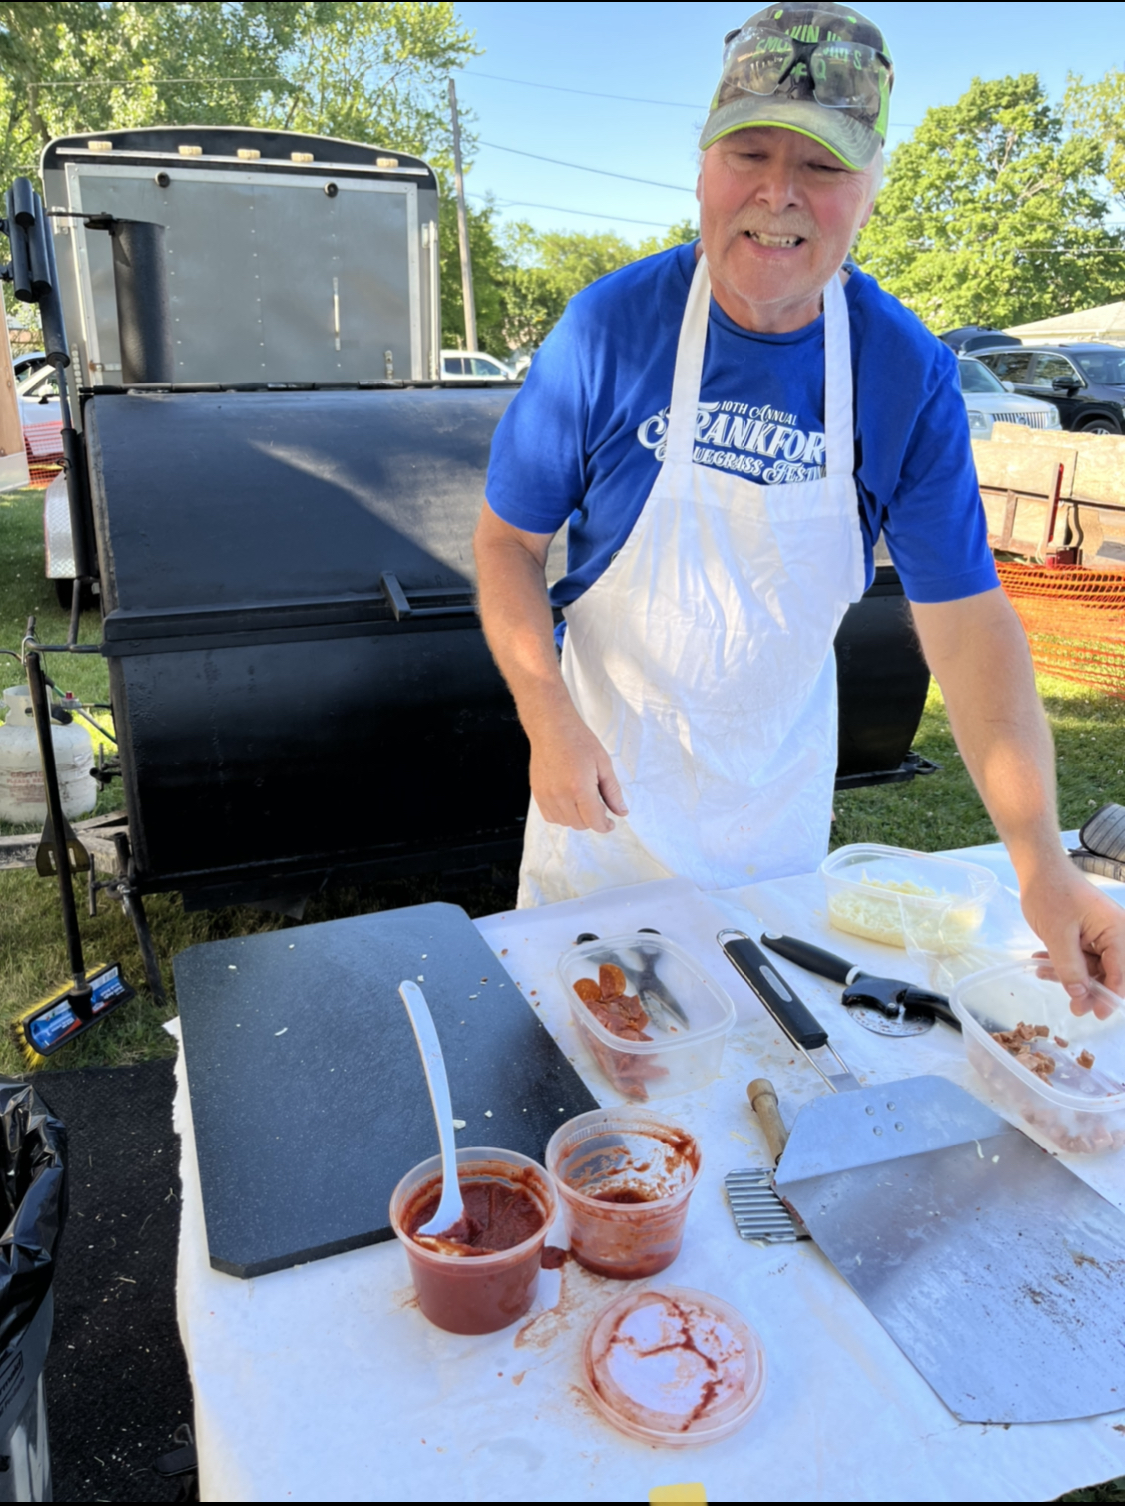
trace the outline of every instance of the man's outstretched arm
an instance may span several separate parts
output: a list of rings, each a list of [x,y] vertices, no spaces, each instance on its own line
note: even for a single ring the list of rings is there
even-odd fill
[[[608,754],[579,716],[560,672],[545,574],[546,559],[552,536],[526,532],[504,522],[485,502],[474,537],[481,619],[487,642],[513,696],[521,722],[531,744],[530,783],[536,803],[545,821],[577,829],[606,833],[614,828],[609,812],[624,817],[628,812]]]
[[[911,605],[926,660],[941,688],[958,748],[1017,872],[1024,916],[1045,945],[1078,1013],[1082,1012],[1086,978],[1092,974],[1116,994],[1125,993],[1125,911],[1084,878],[1065,854],[1059,841],[1053,741],[1037,693],[1025,633],[1001,588],[954,602]]]

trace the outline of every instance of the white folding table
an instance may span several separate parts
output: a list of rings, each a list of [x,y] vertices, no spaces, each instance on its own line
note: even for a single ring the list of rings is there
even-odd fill
[[[719,1079],[694,1096],[653,1102],[700,1139],[705,1157],[681,1255],[661,1280],[718,1294],[736,1305],[762,1335],[769,1376],[762,1404],[741,1431],[716,1445],[683,1449],[649,1447],[617,1433],[597,1414],[582,1388],[580,1344],[596,1313],[622,1289],[572,1263],[541,1275],[539,1295],[529,1317],[496,1335],[462,1338],[431,1327],[416,1307],[404,1254],[393,1241],[243,1282],[209,1266],[189,1098],[181,1052],[174,1114],[182,1142],[183,1201],[177,1291],[179,1323],[193,1382],[202,1500],[645,1501],[654,1486],[701,1481],[710,1500],[1047,1500],[1075,1487],[1125,1474],[1125,1413],[1074,1422],[1007,1427],[959,1424],[811,1243],[760,1248],[738,1238],[722,1183],[732,1166],[765,1163],[766,1147],[746,1104],[745,1085],[759,1074],[774,1080],[786,1119],[823,1087],[724,958],[714,937],[721,926],[788,931],[886,972],[888,952],[828,929],[821,880],[811,874],[705,897],[677,879],[599,893],[580,902],[488,916],[477,926],[604,1105],[620,1101],[582,1054],[554,968],[558,955],[583,930],[607,936],[651,925],[689,949],[734,998],[738,1014]],[[959,1036],[940,1023],[923,1036],[887,1039],[861,1029],[838,1005],[838,990],[781,963],[854,1072],[872,1082],[934,1072],[987,1097],[965,1062]],[[1125,1209],[1125,1155],[1064,1158],[1098,1191]],[[958,853],[1015,882],[1005,854],[996,846]],[[461,1144],[488,1144],[488,1120],[460,1131]],[[922,978],[901,953],[901,975]],[[1125,886],[1104,884],[1121,902]]]

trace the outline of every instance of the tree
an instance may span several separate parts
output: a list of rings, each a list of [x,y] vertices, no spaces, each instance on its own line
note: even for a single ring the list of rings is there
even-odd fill
[[[295,37],[284,58],[286,93],[273,97],[254,123],[381,144],[425,157],[432,165],[452,171],[451,129],[446,92],[447,78],[481,52],[472,43],[472,35],[459,25],[453,3],[377,3],[310,4],[297,7],[301,13]],[[471,150],[472,132],[462,138]]]
[[[96,0],[32,3],[0,4],[0,107],[7,128],[0,149],[2,172],[35,171],[39,151],[53,135],[165,123],[214,123],[281,128],[374,141],[425,155],[449,156],[449,124],[444,104],[444,79],[478,52],[469,33],[458,24],[453,3],[329,3],[325,0],[247,0],[243,3],[100,3]]]
[[[503,356],[512,345],[506,335],[505,292],[510,271],[507,255],[496,222],[496,211],[490,201],[481,208],[466,205],[478,343],[482,350]],[[439,217],[439,259],[441,275],[442,341],[446,348],[463,348],[465,343],[465,328],[457,217],[451,177],[440,173],[441,209]]]
[[[525,222],[517,222],[505,229],[503,240],[508,262],[503,291],[505,342],[510,349],[536,349],[558,321],[571,297],[589,284],[627,264],[697,237],[698,231],[693,222],[686,220],[670,228],[664,237],[651,237],[637,247],[614,233],[537,233]]]
[[[1105,176],[1119,200],[1125,203],[1125,70],[1109,70],[1101,81],[1086,85],[1081,76],[1070,76],[1063,103],[1064,118],[1076,130],[1101,142],[1106,153],[1104,168]]]
[[[912,137],[895,150],[873,215],[857,244],[857,261],[937,331],[971,323],[1012,325],[1108,301],[1121,292],[1122,238],[1105,224],[1108,207],[1099,183],[1105,160],[1100,142],[1085,133],[1066,134],[1061,113],[1050,105],[1035,74],[988,81],[976,80],[956,104],[930,109]]]

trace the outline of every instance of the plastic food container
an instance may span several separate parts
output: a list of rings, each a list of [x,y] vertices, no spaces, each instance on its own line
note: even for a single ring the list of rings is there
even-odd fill
[[[760,1338],[736,1309],[715,1296],[686,1288],[666,1287],[628,1292],[604,1309],[587,1334],[583,1352],[585,1382],[596,1407],[617,1430],[648,1443],[672,1446],[696,1446],[724,1439],[745,1423],[761,1401],[766,1381],[765,1353]]]
[[[481,1334],[497,1331],[520,1319],[529,1309],[536,1293],[542,1249],[558,1206],[551,1179],[539,1164],[516,1152],[495,1148],[458,1148],[457,1155],[459,1184],[472,1180],[498,1181],[527,1190],[544,1215],[541,1229],[520,1244],[494,1254],[463,1257],[441,1254],[418,1245],[406,1231],[414,1212],[441,1190],[441,1156],[433,1156],[408,1172],[397,1185],[390,1200],[391,1227],[405,1249],[422,1313],[437,1326],[459,1334]]]
[[[657,934],[634,933],[581,944],[561,954],[557,969],[578,1034],[592,1059],[611,1086],[634,1102],[695,1091],[719,1075],[726,1038],[735,1021],[734,1003],[683,948]],[[626,1039],[606,1028],[574,990],[581,979],[597,981],[602,964],[618,965],[625,974],[627,995],[638,1000],[646,1020],[640,1032],[649,1039]],[[687,1022],[663,1002],[665,998],[678,1006]]]
[[[1070,1010],[1070,1000],[1049,963],[1042,959],[1029,959],[986,969],[963,980],[952,990],[951,1005],[962,1025],[967,1059],[1002,1105],[1035,1128],[1060,1151],[1087,1153],[1116,1149],[1125,1144],[1125,1018],[1123,1002],[1099,984],[1090,984],[1106,1019],[1093,1012],[1076,1017]],[[1048,1027],[1049,1035],[1032,1039],[1028,1046],[1053,1060],[1055,1069],[1044,1079],[1016,1060],[1008,1049],[993,1038],[993,1032],[1013,1031],[1019,1023]],[[1084,1051],[1093,1056],[1093,1065],[1085,1068],[1078,1060]]]
[[[953,859],[875,844],[856,844],[837,849],[822,862],[820,870],[825,886],[829,919],[836,929],[884,944],[934,953],[957,952],[980,930],[989,903],[999,888],[997,877],[984,868]]]
[[[572,1254],[583,1265],[600,1275],[627,1280],[649,1277],[671,1265],[681,1248],[691,1194],[702,1166],[702,1151],[693,1136],[670,1121],[640,1110],[610,1108],[591,1111],[575,1117],[559,1128],[547,1144],[546,1163],[560,1196]]]

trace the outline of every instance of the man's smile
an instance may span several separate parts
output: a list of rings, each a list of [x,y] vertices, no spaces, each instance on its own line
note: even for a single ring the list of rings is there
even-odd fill
[[[742,232],[747,238],[764,247],[772,249],[781,249],[794,248],[803,243],[804,237],[797,235],[772,235],[761,231],[747,230]]]

